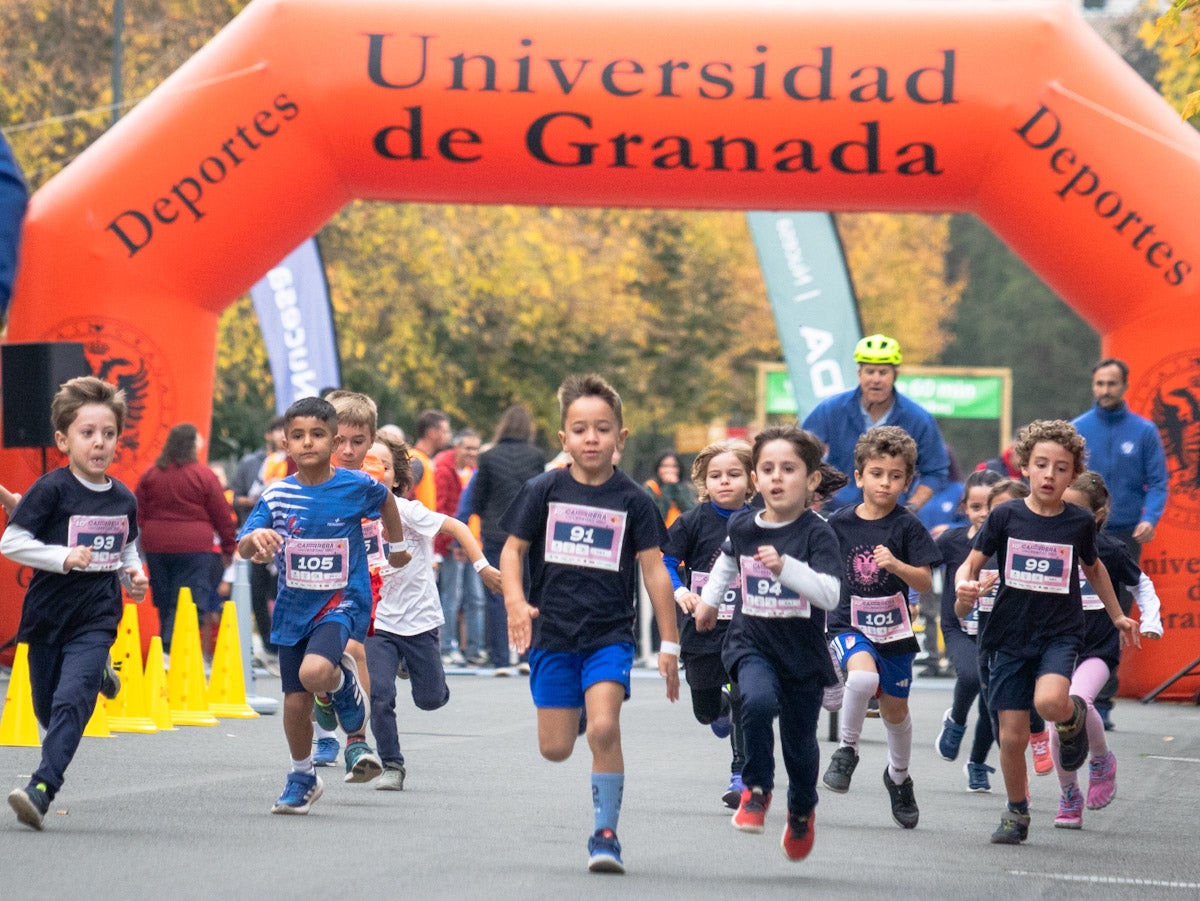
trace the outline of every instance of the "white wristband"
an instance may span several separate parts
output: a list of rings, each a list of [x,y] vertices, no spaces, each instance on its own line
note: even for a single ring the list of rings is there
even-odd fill
[[[472,563],[472,565],[477,573],[482,572],[483,569],[488,568],[490,564],[486,557],[482,557]]]
[[[675,589],[674,593],[674,597],[677,602],[683,597],[690,593],[688,589],[683,586],[679,586],[681,587]]]
[[[681,650],[681,645],[677,642],[663,640],[660,644],[659,654],[663,653],[678,657]]]

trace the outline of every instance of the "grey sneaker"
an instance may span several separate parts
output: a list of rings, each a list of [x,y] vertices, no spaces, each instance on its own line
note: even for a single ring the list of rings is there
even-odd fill
[[[859,761],[859,756],[853,748],[845,746],[837,749],[833,754],[828,768],[823,777],[823,782],[830,790],[840,793],[846,793],[849,789],[853,773]]]
[[[1060,760],[1063,770],[1074,773],[1080,768],[1087,758],[1089,746],[1086,728],[1086,719],[1087,709],[1086,702],[1078,696],[1070,695],[1074,708],[1073,724],[1056,724],[1060,748]]]
[[[382,763],[367,743],[361,740],[348,741],[344,754],[346,769],[346,774],[343,780],[348,783],[361,783],[370,781],[380,775],[383,769]]]
[[[1000,825],[991,837],[991,843],[1002,844],[1019,844],[1026,840],[1031,817],[1027,814],[1022,814],[1006,809],[1002,815]]]
[[[383,791],[401,791],[403,790],[406,771],[404,767],[390,764],[385,766],[383,772],[376,781],[375,789]]]

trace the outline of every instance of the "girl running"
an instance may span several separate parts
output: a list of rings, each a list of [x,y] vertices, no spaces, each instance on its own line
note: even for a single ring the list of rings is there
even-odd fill
[[[735,513],[729,521],[729,534],[694,610],[697,631],[713,629],[728,583],[738,577],[742,595],[729,626],[721,659],[741,691],[745,761],[742,772],[744,788],[731,824],[740,831],[762,833],[774,786],[774,719],[778,716],[783,756],[789,779],[787,819],[780,844],[787,859],[799,862],[810,854],[815,832],[816,784],[820,759],[816,731],[824,688],[837,683],[825,641],[825,612],[837,606],[840,596],[841,562],[837,539],[829,525],[809,508],[818,500],[829,496],[847,482],[846,477],[822,462],[823,446],[813,434],[794,427],[768,427],[756,437],[752,454],[754,487],[763,496],[765,510]]]
[[[961,505],[968,518],[968,526],[947,529],[935,540],[943,561],[943,583],[940,622],[946,650],[956,674],[952,706],[944,714],[942,728],[935,743],[936,750],[943,759],[952,761],[957,758],[966,729],[967,714],[978,697],[978,714],[970,756],[964,768],[967,778],[967,790],[973,792],[991,792],[989,774],[995,771],[985,763],[994,738],[990,715],[980,688],[977,641],[978,627],[978,607],[961,619],[954,614],[954,574],[969,554],[975,536],[987,517],[989,489],[1001,479],[1000,473],[990,470],[976,470],[966,480]]]
[[[700,600],[699,594],[727,536],[730,516],[745,508],[753,492],[750,481],[752,447],[745,441],[730,439],[709,444],[697,456],[691,469],[700,504],[680,515],[668,529],[668,539],[663,548],[664,560],[673,584],[676,602],[681,610],[681,656],[692,699],[693,712],[698,722],[709,726],[719,739],[729,738],[732,746],[731,778],[722,800],[728,808],[737,809],[743,791],[742,772],[744,753],[740,722],[740,696],[720,658],[725,635],[740,595],[737,581],[728,584],[718,612],[716,628],[698,633],[692,614]]]
[[[1087,704],[1086,727],[1090,754],[1088,791],[1085,804],[1088,809],[1100,809],[1108,805],[1115,795],[1116,758],[1107,745],[1103,721],[1094,706],[1095,698],[1119,662],[1120,652],[1119,633],[1089,581],[1081,576],[1081,589],[1086,627],[1084,646],[1071,680],[1070,694],[1081,697]],[[1086,471],[1064,492],[1063,501],[1091,510],[1096,520],[1098,553],[1115,586],[1123,584],[1133,588],[1142,614],[1139,632],[1143,637],[1161,638],[1160,603],[1152,583],[1130,556],[1123,542],[1102,530],[1109,510],[1110,495],[1102,477],[1096,472]],[[1057,734],[1052,733],[1050,739],[1051,752],[1062,791],[1054,824],[1057,828],[1080,829],[1085,801],[1074,772],[1062,768]]]

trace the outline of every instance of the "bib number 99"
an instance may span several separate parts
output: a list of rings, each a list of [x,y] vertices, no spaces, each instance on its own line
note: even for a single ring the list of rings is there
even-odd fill
[[[1030,558],[1025,560],[1024,569],[1028,572],[1048,573],[1050,566],[1050,561],[1047,559],[1038,559]]]

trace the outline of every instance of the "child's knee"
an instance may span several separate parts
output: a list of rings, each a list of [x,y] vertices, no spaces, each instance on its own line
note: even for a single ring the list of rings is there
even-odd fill
[[[589,745],[594,751],[608,749],[615,745],[619,746],[621,738],[619,720],[616,716],[606,715],[589,715],[589,720],[587,724],[587,738]]]
[[[440,692],[434,691],[427,691],[420,693],[414,692],[413,699],[415,706],[422,711],[431,711],[439,709],[447,704],[450,696],[449,688],[443,685]]]
[[[552,762],[562,762],[570,758],[574,745],[574,738],[568,741],[556,736],[539,736],[539,751],[544,758]]]

